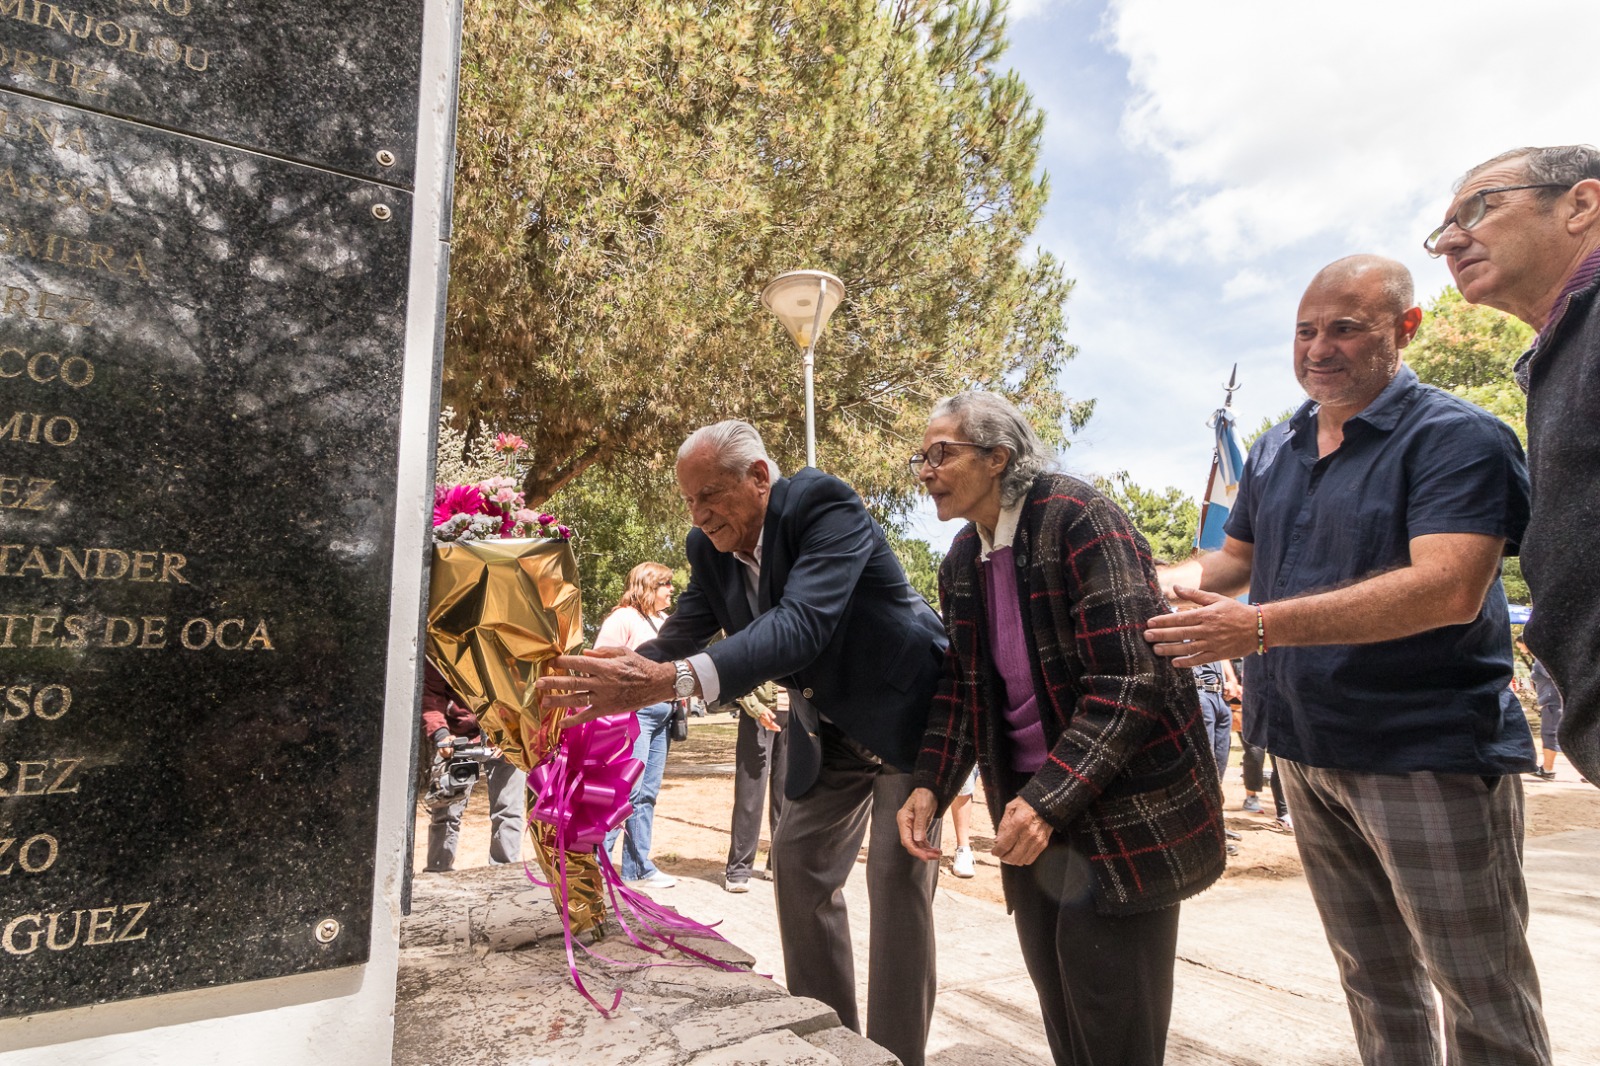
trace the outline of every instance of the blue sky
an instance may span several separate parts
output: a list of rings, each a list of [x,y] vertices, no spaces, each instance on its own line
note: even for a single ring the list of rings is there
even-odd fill
[[[1441,220],[1454,181],[1471,165],[1515,145],[1600,142],[1596,119],[1600,93],[1600,5],[1586,0],[1464,0],[1344,0],[1338,5],[1270,0],[1012,0],[1009,64],[1021,74],[1047,115],[1042,158],[1053,190],[1036,242],[1058,256],[1078,285],[1068,303],[1068,339],[1080,349],[1060,380],[1066,395],[1097,398],[1096,415],[1063,457],[1064,468],[1081,476],[1126,471],[1140,484],[1201,496],[1210,458],[1209,419],[1235,360],[1243,387],[1234,400],[1242,430],[1303,400],[1291,371],[1290,344],[1298,296],[1317,269],[1342,255],[1370,252],[1393,256],[1411,267],[1424,304],[1450,282],[1447,270],[1420,250],[1420,239]],[[928,518],[921,531],[941,553],[960,525]]]

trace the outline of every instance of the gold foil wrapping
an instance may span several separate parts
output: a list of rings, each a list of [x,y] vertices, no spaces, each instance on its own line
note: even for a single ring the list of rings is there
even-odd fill
[[[554,656],[575,653],[582,647],[581,603],[576,563],[568,541],[540,539],[447,542],[434,547],[427,629],[427,656],[477,717],[487,737],[518,769],[529,770],[556,748],[564,710],[542,711],[534,685]],[[553,827],[535,822],[530,825],[534,852],[558,907],[566,907],[574,933],[598,932],[605,914],[598,861],[592,853],[567,852],[567,899],[561,897]]]

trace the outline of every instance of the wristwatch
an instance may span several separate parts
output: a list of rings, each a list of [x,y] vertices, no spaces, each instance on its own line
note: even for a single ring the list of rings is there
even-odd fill
[[[673,686],[675,697],[679,699],[687,699],[694,695],[697,682],[697,678],[686,660],[677,660],[672,663],[675,670],[675,677]]]

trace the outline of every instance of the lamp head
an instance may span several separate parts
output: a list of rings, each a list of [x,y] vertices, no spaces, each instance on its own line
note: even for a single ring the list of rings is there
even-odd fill
[[[815,339],[812,334],[814,322],[818,336],[824,330],[831,316],[843,299],[844,289],[840,280],[833,274],[817,270],[797,270],[781,274],[768,283],[761,294],[761,303],[777,317],[796,344],[805,351]],[[820,318],[816,315],[820,301]]]

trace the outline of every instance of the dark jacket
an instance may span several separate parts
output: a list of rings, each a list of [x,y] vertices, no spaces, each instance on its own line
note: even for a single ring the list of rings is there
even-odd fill
[[[1532,483],[1532,512],[1521,547],[1522,568],[1532,594],[1534,610],[1525,635],[1526,643],[1554,677],[1565,701],[1560,734],[1561,750],[1590,781],[1600,781],[1600,584],[1600,576],[1591,559],[1600,517],[1600,280],[1599,276],[1571,296],[1555,323],[1546,329],[1519,363],[1518,372],[1527,389],[1528,465]]]
[[[738,698],[766,680],[776,680],[796,694],[787,728],[787,793],[796,799],[814,784],[821,764],[817,714],[823,714],[843,732],[891,765],[909,771],[915,763],[946,642],[938,617],[924,599],[911,588],[882,531],[849,484],[809,467],[773,483],[764,524],[757,613],[751,614],[742,565],[732,554],[719,552],[699,529],[691,530],[686,544],[692,579],[657,639],[640,646],[639,653],[658,662],[678,659],[705,649],[716,667],[723,701]],[[706,648],[719,629],[728,637]]]
[[[1146,619],[1166,611],[1147,544],[1115,505],[1091,486],[1066,476],[1047,475],[1036,479],[1024,504],[1012,546],[1037,701],[1049,756],[1018,793],[1058,832],[1078,835],[1095,870],[1097,909],[1106,914],[1126,914],[1166,907],[1205,889],[1221,875],[1226,861],[1220,783],[1191,673],[1155,655],[1143,637]],[[941,601],[951,642],[914,782],[935,792],[942,810],[955,796],[975,759],[990,785],[1011,777],[1005,756],[1004,689],[989,651],[977,528],[970,524],[957,536],[940,570]],[[1001,819],[1007,790],[991,787],[985,790],[996,825]]]

